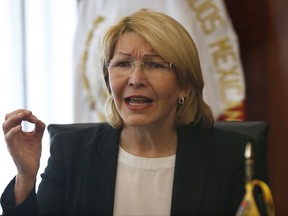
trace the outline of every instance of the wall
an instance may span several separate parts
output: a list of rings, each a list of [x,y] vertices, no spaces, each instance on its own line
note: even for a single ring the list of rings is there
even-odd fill
[[[287,23],[288,17],[288,0],[256,0],[252,1],[248,0],[234,1],[226,0],[227,8],[238,36],[245,77],[246,87],[246,99],[247,120],[264,120],[268,122],[270,127],[268,145],[268,154],[269,182],[273,195],[276,208],[276,215],[288,215],[288,167],[288,143],[287,139],[288,131],[288,27]]]

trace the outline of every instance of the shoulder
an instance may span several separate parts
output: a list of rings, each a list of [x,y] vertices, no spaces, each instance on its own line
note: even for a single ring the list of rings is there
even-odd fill
[[[196,126],[191,125],[183,127],[179,130],[179,134],[182,138],[187,141],[186,144],[189,145],[194,142],[198,143],[198,147],[203,151],[214,154],[220,156],[228,157],[232,159],[232,157],[243,157],[243,153],[245,149],[246,144],[252,141],[252,137],[240,133],[222,129],[215,127],[208,129],[203,129]]]
[[[197,126],[192,125],[188,125],[183,127],[182,127],[178,130],[182,136],[194,136],[200,138],[208,138],[211,140],[223,142],[229,142],[233,141],[233,143],[240,141],[241,142],[253,139],[251,137],[242,133],[228,130],[215,127],[215,126],[208,129],[204,129]]]
[[[250,136],[239,133],[214,127],[210,129],[211,131],[210,133],[213,140],[211,146],[209,146],[211,151],[220,155],[225,154],[226,154],[226,156],[231,158],[237,156],[240,158],[244,159],[244,154],[245,148],[247,143],[252,142],[252,138]]]
[[[115,129],[106,123],[97,123],[84,126],[80,126],[76,124],[66,125],[49,125],[51,152],[52,155],[56,151],[62,151],[65,156],[71,156],[74,154],[78,154],[85,151],[89,150],[92,148],[96,148],[104,142],[108,143],[111,142],[119,137],[120,133],[119,129]]]

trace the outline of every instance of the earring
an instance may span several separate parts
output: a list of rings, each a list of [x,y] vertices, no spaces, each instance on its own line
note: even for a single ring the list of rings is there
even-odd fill
[[[180,97],[178,100],[178,104],[183,105],[185,101],[185,98],[184,97]]]

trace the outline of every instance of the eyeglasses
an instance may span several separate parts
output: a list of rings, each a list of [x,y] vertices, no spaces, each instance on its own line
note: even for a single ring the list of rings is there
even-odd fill
[[[141,71],[145,71],[153,73],[164,72],[173,68],[173,64],[167,61],[163,60],[146,60],[142,61],[130,60],[122,60],[118,59],[120,60],[113,60],[109,62],[106,66],[109,72],[114,73],[122,73],[133,72],[136,66],[140,64],[141,70]]]

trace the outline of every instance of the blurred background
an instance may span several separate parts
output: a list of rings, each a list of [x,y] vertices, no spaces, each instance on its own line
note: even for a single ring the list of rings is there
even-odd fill
[[[287,156],[288,154],[288,92],[288,27],[287,23],[288,17],[288,0],[256,0],[252,1],[248,0],[236,1],[232,1],[226,0],[226,5],[239,39],[241,57],[245,76],[246,90],[246,116],[247,120],[263,120],[269,123],[268,157],[269,177],[269,184],[273,194],[276,207],[276,214],[281,216],[288,215],[288,174],[287,170],[288,160]]]
[[[22,108],[30,109],[42,120],[47,124],[54,123],[68,123],[95,120],[89,116],[83,117],[78,113],[85,113],[85,106],[94,112],[98,108],[89,97],[82,96],[83,101],[76,99],[79,86],[75,86],[75,82],[83,83],[83,75],[75,79],[74,73],[78,70],[87,72],[86,76],[92,76],[74,61],[79,50],[77,39],[81,38],[79,32],[84,30],[83,23],[89,23],[88,16],[80,18],[79,13],[92,13],[87,9],[79,8],[79,4],[85,0],[79,2],[72,0],[0,0],[0,97],[1,101],[0,114],[3,123],[5,114],[15,109]],[[220,2],[226,11],[222,11],[231,22],[238,43],[235,49],[239,54],[241,64],[240,68],[245,86],[241,118],[229,120],[265,121],[269,123],[268,158],[269,184],[273,195],[276,208],[276,215],[288,215],[288,175],[287,168],[288,143],[287,139],[288,129],[288,15],[288,0],[248,0],[234,1],[224,0]],[[0,150],[0,191],[2,192],[7,184],[15,174],[15,170],[12,159],[6,149],[3,133],[1,131]],[[49,153],[49,139],[46,131],[44,136],[43,147],[43,154],[40,173],[44,171]],[[90,86],[84,85],[86,92],[94,89]],[[25,124],[25,129],[30,130],[30,124]],[[198,1],[188,1],[190,5]],[[96,116],[101,120],[101,112]],[[219,6],[220,0],[215,1]],[[158,5],[151,5],[152,9]],[[87,30],[83,34],[87,37]],[[224,118],[215,119],[228,120]],[[91,25],[87,25],[91,30]]]

